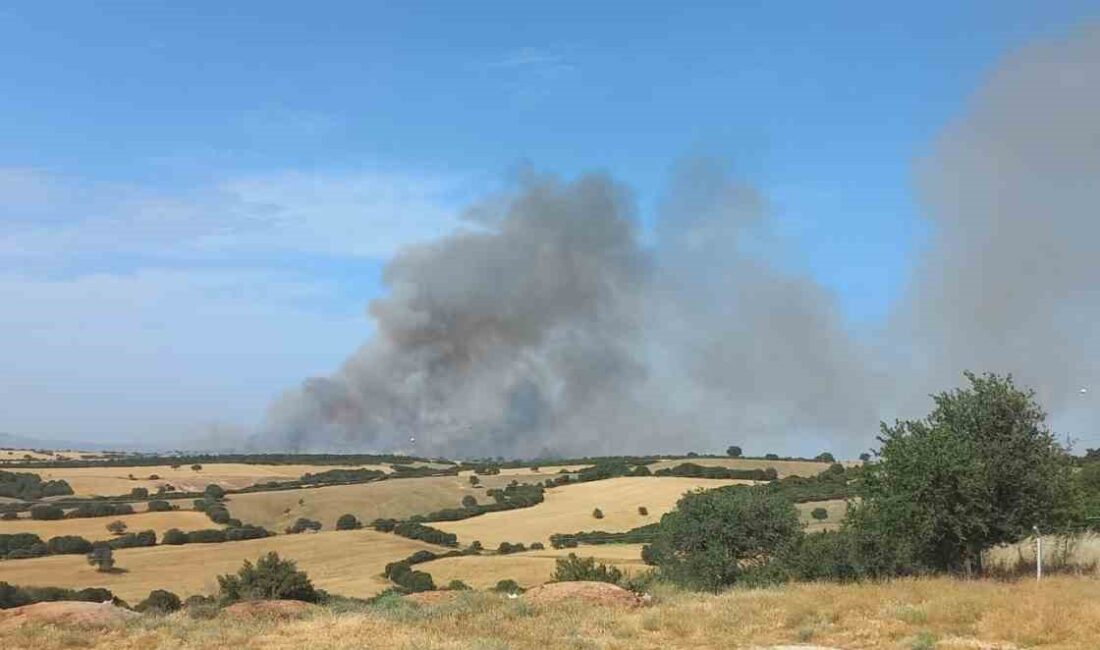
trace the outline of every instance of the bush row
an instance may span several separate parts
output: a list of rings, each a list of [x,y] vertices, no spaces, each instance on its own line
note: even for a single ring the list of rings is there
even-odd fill
[[[0,497],[5,497],[26,500],[35,500],[51,496],[73,495],[73,491],[70,485],[64,480],[43,481],[39,475],[32,473],[0,471]]]
[[[670,468],[661,469],[654,472],[656,476],[692,477],[712,479],[732,479],[762,481],[772,481],[778,479],[778,473],[776,469],[771,467],[764,469],[737,469],[718,466],[703,466],[695,463],[685,462]]]
[[[218,543],[266,538],[275,534],[261,527],[249,525],[242,525],[223,529],[204,529],[185,532],[174,528],[165,532],[162,540],[162,544],[173,545],[178,545],[200,543]]]
[[[594,545],[620,543],[624,544],[645,543],[651,542],[656,534],[659,524],[653,523],[622,532],[589,531],[565,534],[561,533],[550,535],[551,546],[556,549],[565,548],[574,548],[583,543]]]
[[[458,545],[457,536],[420,523],[416,521],[398,521],[394,519],[376,519],[371,523],[371,527],[381,532],[392,532],[400,536],[440,545],[453,547]]]

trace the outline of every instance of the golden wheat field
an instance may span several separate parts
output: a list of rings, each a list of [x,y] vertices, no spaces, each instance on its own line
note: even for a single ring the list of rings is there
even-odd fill
[[[112,539],[113,535],[105,527],[113,521],[122,521],[127,525],[127,532],[135,532],[145,530],[154,530],[159,538],[167,529],[176,528],[185,531],[223,527],[214,523],[203,513],[191,510],[180,510],[169,512],[139,512],[129,515],[67,519],[51,521],[43,521],[24,518],[11,521],[0,521],[0,534],[21,533],[33,533],[45,540],[51,537],[65,535],[76,535],[92,541]],[[0,569],[0,576],[5,572]]]
[[[483,477],[483,486],[475,489],[465,477],[441,476],[393,479],[361,484],[322,487],[231,495],[226,502],[233,516],[245,522],[281,531],[301,516],[318,521],[327,529],[331,528],[340,514],[351,513],[366,523],[376,518],[402,518],[446,508],[459,507],[464,496],[473,495],[481,501],[486,501],[485,488],[506,484],[505,476]]]
[[[300,464],[296,465],[270,465],[235,463],[202,464],[200,470],[193,470],[186,464],[174,468],[170,465],[155,465],[128,467],[111,467],[37,468],[32,470],[44,480],[64,479],[68,482],[77,496],[115,496],[129,493],[134,487],[143,487],[153,492],[161,485],[170,484],[179,491],[200,491],[210,484],[217,484],[226,488],[242,488],[262,482],[296,480],[306,473],[316,473],[331,469],[344,468],[365,468],[386,471],[392,469],[387,465],[320,466]]]
[[[105,587],[132,604],[143,598],[154,588],[168,589],[182,596],[217,591],[216,576],[237,571],[245,560],[252,560],[269,551],[276,551],[283,557],[295,560],[306,571],[317,586],[341,595],[364,597],[375,594],[390,585],[381,574],[385,564],[423,549],[438,551],[439,547],[371,530],[357,530],[294,535],[281,535],[264,539],[210,544],[192,544],[177,546],[159,546],[117,550],[114,555],[119,573],[99,573],[79,554],[0,562],[0,580],[23,586]]]
[[[435,527],[457,534],[462,543],[478,540],[487,548],[494,548],[502,542],[522,543],[547,542],[551,534],[598,530],[618,532],[659,521],[661,515],[672,509],[683,493],[697,489],[706,489],[752,481],[717,480],[674,477],[623,477],[562,486],[547,491],[544,502],[533,507],[481,515],[460,521],[434,523]],[[595,518],[592,511],[598,507],[604,515],[602,519]],[[639,514],[638,507],[646,507],[648,515]]]
[[[850,650],[1002,650],[1037,647],[1046,650],[1095,650],[1100,634],[1100,580],[1056,576],[1041,583],[914,579],[854,585],[800,584],[765,590],[734,590],[718,595],[696,594],[659,588],[651,606],[629,609],[574,602],[539,604],[482,592],[463,592],[449,602],[428,606],[396,604],[340,611],[321,608],[302,620],[282,621],[222,617],[212,620],[190,619],[184,612],[165,617],[146,616],[117,629],[78,629],[36,625],[0,630],[3,648],[122,650],[236,648],[243,650],[347,650],[364,648],[491,649],[567,649],[624,650],[674,648],[761,648],[809,645]]]
[[[422,564],[417,567],[430,573],[438,586],[445,586],[452,580],[459,580],[476,589],[487,589],[504,579],[512,579],[525,588],[542,584],[551,580],[558,559],[572,553],[582,557],[591,557],[602,563],[616,566],[628,574],[642,572],[648,568],[641,560],[641,545],[609,544],[605,545],[585,545],[572,549],[550,549],[503,555],[485,555],[445,558]]]
[[[460,475],[393,479],[369,483],[241,494],[228,496],[227,505],[234,516],[245,522],[281,531],[301,516],[319,521],[327,528],[331,528],[340,515],[350,512],[366,524],[376,518],[402,518],[460,506],[463,496],[472,495],[482,503],[492,501],[485,494],[488,489],[503,487],[512,481],[527,483],[524,476],[507,475],[479,476],[479,486],[472,486],[469,481],[469,473]],[[545,480],[546,476],[536,474],[530,477],[530,483]]]

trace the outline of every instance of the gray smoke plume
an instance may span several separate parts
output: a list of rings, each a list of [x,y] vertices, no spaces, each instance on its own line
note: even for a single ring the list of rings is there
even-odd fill
[[[775,432],[829,432],[848,426],[867,412],[865,397],[849,380],[859,369],[823,291],[805,279],[784,278],[741,251],[741,236],[765,220],[764,210],[750,189],[735,186],[712,164],[696,163],[682,167],[665,203],[655,251],[640,247],[629,195],[605,176],[587,176],[569,184],[547,177],[526,177],[513,192],[472,208],[466,219],[477,228],[405,251],[387,267],[384,278],[391,293],[370,306],[378,333],[331,377],[311,380],[275,404],[265,444],[298,449],[415,449],[423,453],[478,455],[682,450],[691,445],[712,446],[735,437]]]
[[[932,236],[894,313],[872,341],[848,334],[832,296],[811,278],[785,271],[753,252],[752,242],[767,236],[769,218],[765,200],[711,164],[694,161],[678,167],[660,209],[651,247],[640,245],[629,193],[604,176],[586,176],[572,182],[529,175],[510,192],[477,205],[466,214],[467,230],[405,251],[390,263],[383,278],[390,292],[369,307],[378,332],[332,376],[309,380],[274,404],[259,445],[302,450],[400,450],[462,456],[715,451],[737,441],[754,451],[858,453],[872,441],[880,418],[919,416],[928,410],[927,393],[957,385],[963,370],[1012,372],[1079,434],[1097,423],[1095,402],[1080,400],[1079,386],[1092,385],[1100,395],[1100,293],[1097,237],[1100,229],[1100,29],[1091,29],[1065,40],[1037,45],[1008,58],[974,97],[964,115],[946,129],[917,168],[918,193]]]
[[[1100,388],[1100,208],[1100,27],[1094,26],[1065,39],[1035,44],[1007,58],[973,97],[964,116],[942,132],[928,157],[918,163],[917,181],[924,214],[930,219],[932,241],[916,272],[910,294],[898,313],[896,343],[911,354],[904,361],[924,371],[923,392],[956,384],[962,369],[1012,372],[1021,383],[1034,387],[1056,421],[1076,436],[1094,432]],[[1095,395],[1079,392],[1092,385]]]

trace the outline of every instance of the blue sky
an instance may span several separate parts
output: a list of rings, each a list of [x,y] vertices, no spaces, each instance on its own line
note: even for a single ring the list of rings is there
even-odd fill
[[[332,370],[371,330],[362,308],[380,291],[380,268],[399,247],[448,232],[463,204],[498,186],[521,163],[568,176],[591,170],[606,170],[635,191],[643,226],[651,216],[671,165],[686,155],[714,155],[761,189],[773,208],[775,231],[791,243],[783,264],[808,272],[835,292],[849,326],[864,329],[882,320],[902,287],[926,229],[910,188],[912,166],[1002,56],[1030,40],[1061,33],[1100,13],[1096,2],[754,3],[525,3],[15,2],[0,6],[0,296],[8,307],[0,322],[0,431],[58,437],[131,438],[156,430],[171,436],[195,436],[211,426],[247,427],[258,419],[271,396],[307,375]]]

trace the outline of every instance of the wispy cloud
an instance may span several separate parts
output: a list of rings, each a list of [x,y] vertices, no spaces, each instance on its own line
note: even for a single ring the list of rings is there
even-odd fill
[[[34,259],[97,255],[141,255],[146,257],[217,256],[295,253],[386,259],[404,245],[434,238],[459,226],[456,218],[465,182],[461,178],[372,170],[358,170],[320,173],[282,172],[233,177],[214,184],[172,192],[131,185],[121,185],[69,179],[27,169],[0,169],[0,257],[23,262]]]

